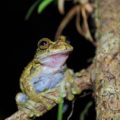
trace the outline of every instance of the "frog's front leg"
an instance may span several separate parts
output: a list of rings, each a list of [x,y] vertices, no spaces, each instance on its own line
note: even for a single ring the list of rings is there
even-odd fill
[[[80,89],[77,84],[74,78],[74,74],[72,70],[70,69],[68,69],[65,74],[65,84],[66,94],[67,92],[66,98],[69,100],[73,100],[74,99],[74,95],[77,94],[81,93],[80,92]]]

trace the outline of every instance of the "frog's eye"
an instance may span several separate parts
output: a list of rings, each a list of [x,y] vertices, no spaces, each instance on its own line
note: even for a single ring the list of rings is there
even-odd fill
[[[49,47],[50,43],[48,39],[45,38],[41,39],[38,43],[38,47],[42,50],[47,49]]]

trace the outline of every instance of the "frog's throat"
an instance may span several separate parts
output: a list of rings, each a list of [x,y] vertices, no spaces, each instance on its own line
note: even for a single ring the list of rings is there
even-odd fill
[[[58,54],[53,54],[44,58],[41,59],[40,62],[43,66],[44,65],[55,68],[55,67],[59,67],[63,66],[68,58],[69,54],[70,53],[56,53]]]

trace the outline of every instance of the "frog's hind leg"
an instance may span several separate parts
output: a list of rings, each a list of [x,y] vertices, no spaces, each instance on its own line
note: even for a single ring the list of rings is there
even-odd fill
[[[28,114],[29,117],[40,116],[44,113],[44,109],[46,112],[46,110],[42,104],[34,102],[35,101],[30,100],[26,94],[22,93],[18,93],[16,96],[16,102],[18,106],[18,109],[23,111],[27,114]],[[39,109],[40,107],[41,104],[41,110]]]

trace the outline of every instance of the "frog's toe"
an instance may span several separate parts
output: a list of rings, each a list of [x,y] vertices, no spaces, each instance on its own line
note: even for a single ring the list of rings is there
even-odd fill
[[[72,92],[75,96],[75,94],[79,94],[81,92],[79,88],[77,86],[76,88],[72,88]]]
[[[67,96],[68,101],[69,100],[70,101],[74,99],[74,95],[70,94]]]

